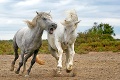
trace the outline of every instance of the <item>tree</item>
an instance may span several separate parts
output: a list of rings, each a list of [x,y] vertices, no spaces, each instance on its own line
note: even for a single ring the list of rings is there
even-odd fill
[[[102,23],[98,25],[95,21],[94,24],[92,28],[87,31],[87,33],[90,33],[92,35],[100,35],[97,37],[104,39],[111,39],[109,40],[113,39],[112,35],[115,36],[114,29],[115,28],[110,25],[106,23],[102,24],[104,23]]]
[[[104,23],[97,24],[99,23],[94,22],[94,23],[93,27],[82,33],[77,34],[79,35],[77,39],[78,42],[81,43],[87,43],[85,42],[89,43],[94,42],[99,42],[103,40],[111,40],[109,41],[114,40],[113,36],[115,35],[113,27],[106,23],[102,24]]]

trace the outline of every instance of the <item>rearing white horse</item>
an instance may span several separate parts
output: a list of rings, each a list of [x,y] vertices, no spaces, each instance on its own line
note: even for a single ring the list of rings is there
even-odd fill
[[[57,24],[58,26],[56,30],[54,30],[53,34],[48,33],[48,38],[50,53],[51,51],[52,56],[56,58],[58,64],[57,65],[57,73],[61,74],[62,64],[62,60],[63,48],[64,50],[66,46],[66,49],[66,71],[69,72],[72,70],[73,66],[73,58],[75,53],[74,48],[74,44],[76,40],[77,35],[76,30],[77,26],[80,21],[78,21],[78,17],[75,10],[72,10],[68,11],[68,14],[66,19],[62,22]]]

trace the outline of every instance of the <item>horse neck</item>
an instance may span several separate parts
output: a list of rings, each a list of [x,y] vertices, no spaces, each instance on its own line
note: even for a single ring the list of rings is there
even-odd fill
[[[70,33],[72,34],[76,34],[76,29],[75,29]],[[65,34],[65,29],[67,29],[67,28],[64,27],[64,32]],[[68,31],[70,29],[66,30]],[[70,35],[69,33],[68,35]]]
[[[34,32],[33,36],[34,36],[39,39],[40,39],[43,33],[43,29],[44,30],[41,26],[37,24],[33,30],[33,34]]]
[[[69,34],[65,34],[66,33],[64,29],[64,34],[63,33],[64,38],[63,36],[64,40],[63,38],[64,42],[69,42],[70,41],[74,42],[75,41],[77,36],[76,31],[77,30],[75,30]]]

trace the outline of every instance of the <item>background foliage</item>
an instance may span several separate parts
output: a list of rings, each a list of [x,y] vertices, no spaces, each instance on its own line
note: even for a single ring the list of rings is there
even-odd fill
[[[87,53],[91,51],[95,51],[99,52],[104,51],[108,51],[119,52],[120,50],[120,41],[118,38],[117,40],[112,37],[115,36],[114,29],[114,27],[110,26],[111,25],[104,23],[106,24],[100,23],[102,24],[98,24],[95,22],[92,28],[88,29],[87,31],[78,33],[78,36],[75,43],[75,49],[76,53],[80,54],[81,53]],[[13,48],[12,45],[12,40],[3,40],[1,41],[0,42],[0,54],[14,54]],[[48,49],[48,44],[47,40],[43,40],[42,44],[42,48],[41,46],[39,53],[43,53],[48,54],[50,53]],[[20,50],[19,51],[20,53]]]

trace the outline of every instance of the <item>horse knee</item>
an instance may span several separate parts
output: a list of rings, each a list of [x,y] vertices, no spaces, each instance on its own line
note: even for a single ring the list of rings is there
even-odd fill
[[[63,50],[61,49],[57,51],[60,53],[63,53]]]
[[[18,53],[16,56],[15,54],[15,59],[16,61],[19,57]]]
[[[61,57],[63,52],[63,50],[61,49],[59,50],[58,51],[58,57]]]
[[[19,62],[19,63],[20,68],[23,64],[23,62]]]

